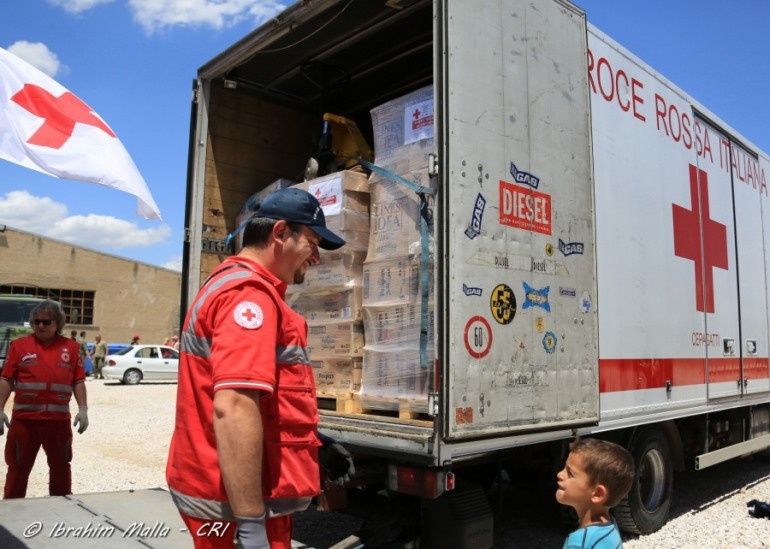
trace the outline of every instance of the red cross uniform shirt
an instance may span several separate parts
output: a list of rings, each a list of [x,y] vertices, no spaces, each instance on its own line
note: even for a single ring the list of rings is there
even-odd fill
[[[45,346],[32,334],[18,339],[12,342],[0,377],[5,379],[15,387],[14,403],[12,417],[22,419],[59,420],[70,419],[69,402],[73,394],[74,385],[85,381],[85,373],[77,342],[57,334],[49,345]]]
[[[175,431],[172,438],[166,477],[180,509],[189,516],[213,519],[227,517],[228,510],[222,504],[227,498],[219,466],[213,424],[213,398],[216,391],[222,389],[258,390],[265,394],[261,404],[265,442],[263,462],[263,488],[266,505],[279,514],[296,510],[290,500],[308,500],[320,491],[317,457],[317,430],[318,416],[312,370],[307,353],[307,324],[301,316],[289,308],[284,299],[286,285],[256,263],[237,255],[225,261],[200,290],[186,318],[181,348]],[[182,498],[191,506],[179,505]]]

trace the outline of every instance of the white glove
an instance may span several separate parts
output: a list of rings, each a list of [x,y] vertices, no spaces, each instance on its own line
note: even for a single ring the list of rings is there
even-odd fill
[[[73,426],[77,426],[79,423],[78,433],[82,434],[88,427],[89,423],[87,412],[87,406],[80,406],[77,414],[73,423]]]
[[[3,435],[5,426],[10,427],[10,422],[8,418],[8,417],[3,410],[0,410],[0,435]]]
[[[270,547],[265,527],[266,512],[259,517],[236,517],[237,525],[237,533],[236,538],[238,547],[242,549],[269,549]]]

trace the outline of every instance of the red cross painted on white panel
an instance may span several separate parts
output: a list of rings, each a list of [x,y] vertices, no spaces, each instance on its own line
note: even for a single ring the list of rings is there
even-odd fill
[[[676,256],[692,260],[694,267],[697,311],[715,313],[713,278],[713,268],[728,269],[727,231],[725,225],[718,223],[710,218],[708,183],[708,174],[691,164],[689,168],[690,182],[691,211],[677,205],[673,206],[674,252]]]

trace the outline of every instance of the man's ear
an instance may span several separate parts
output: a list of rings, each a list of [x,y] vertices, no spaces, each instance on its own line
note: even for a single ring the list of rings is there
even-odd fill
[[[594,489],[591,500],[595,504],[602,505],[606,505],[606,502],[609,496],[609,493],[605,485],[597,484]]]
[[[290,228],[288,224],[285,220],[277,220],[273,227],[272,233],[273,237],[282,242],[286,240],[292,234]]]

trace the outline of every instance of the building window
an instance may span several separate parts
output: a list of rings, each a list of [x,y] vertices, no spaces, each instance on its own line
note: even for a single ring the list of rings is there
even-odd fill
[[[90,291],[66,289],[44,288],[33,286],[10,284],[12,285],[0,285],[0,294],[19,294],[55,300],[61,304],[66,317],[66,324],[94,325],[94,316],[93,318],[95,291]]]

